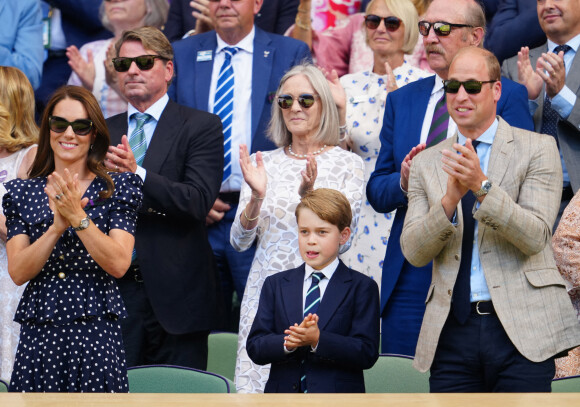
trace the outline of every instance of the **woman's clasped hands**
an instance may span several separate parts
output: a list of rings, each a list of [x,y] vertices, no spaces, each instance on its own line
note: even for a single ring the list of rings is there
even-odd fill
[[[82,198],[82,194],[78,174],[72,175],[67,168],[62,175],[55,171],[48,177],[47,184],[44,190],[49,199],[49,206],[54,215],[53,224],[57,231],[62,234],[70,225],[78,225],[82,219],[87,216],[83,209],[88,203],[88,198]]]

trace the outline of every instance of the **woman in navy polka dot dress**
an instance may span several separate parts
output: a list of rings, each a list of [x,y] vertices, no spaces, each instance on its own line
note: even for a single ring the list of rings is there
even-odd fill
[[[8,231],[7,253],[10,277],[18,284],[29,282],[18,307],[15,318],[21,325],[21,334],[10,386],[10,391],[61,392],[128,392],[125,357],[119,320],[126,314],[115,279],[121,277],[130,266],[137,212],[142,200],[141,179],[132,173],[108,174],[102,163],[109,145],[109,133],[97,102],[90,92],[80,87],[66,86],[56,91],[46,108],[40,129],[38,151],[27,180],[14,180],[7,183],[3,202]]]

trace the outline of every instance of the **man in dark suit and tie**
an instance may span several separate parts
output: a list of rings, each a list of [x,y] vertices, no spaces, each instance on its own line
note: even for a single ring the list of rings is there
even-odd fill
[[[222,281],[226,307],[231,304],[231,281],[240,299],[243,295],[254,252],[250,249],[239,254],[230,244],[230,229],[236,213],[243,178],[239,164],[239,144],[246,144],[251,152],[270,150],[275,147],[272,141],[266,138],[267,128],[271,115],[272,100],[280,79],[289,68],[311,57],[308,47],[302,42],[275,34],[266,33],[254,25],[254,17],[261,9],[263,0],[211,1],[208,6],[215,30],[204,34],[196,35],[174,43],[176,76],[169,90],[169,96],[177,103],[218,114],[222,119],[224,131],[224,175],[219,195],[207,217],[209,236]]]
[[[528,91],[528,97],[536,131],[554,136],[558,143],[564,175],[560,209],[554,228],[555,229],[566,206],[580,187],[580,99],[580,57],[578,52],[580,44],[580,0],[565,0],[559,1],[537,0],[537,13],[540,25],[547,36],[547,43],[531,50],[524,46],[518,55],[505,61],[502,68],[502,74],[525,85]]]
[[[129,316],[122,324],[128,366],[148,364],[168,364],[192,367],[205,370],[207,363],[207,340],[209,331],[219,326],[219,283],[206,231],[205,218],[218,193],[223,170],[223,138],[221,122],[217,116],[176,104],[167,97],[167,88],[173,77],[173,51],[170,43],[158,29],[149,26],[125,32],[116,45],[117,57],[113,61],[124,97],[129,101],[128,112],[107,119],[112,145],[109,150],[106,163],[109,168],[137,173],[143,180],[143,206],[138,217],[134,257],[131,267],[125,276],[118,281]]]
[[[377,212],[387,213],[397,209],[383,266],[381,289],[382,352],[414,355],[419,332],[425,308],[425,302],[430,282],[431,263],[421,267],[414,267],[404,259],[399,242],[407,207],[407,190],[408,176],[412,158],[421,150],[453,135],[457,127],[447,112],[442,81],[447,78],[450,63],[459,49],[468,46],[481,46],[485,28],[485,16],[480,4],[473,0],[433,0],[419,25],[430,66],[437,75],[408,84],[387,96],[384,123],[380,134],[381,148],[375,169],[367,185],[368,200]],[[533,130],[533,124],[528,110],[525,88],[510,80],[502,78],[502,94],[497,107],[498,114],[513,126]]]

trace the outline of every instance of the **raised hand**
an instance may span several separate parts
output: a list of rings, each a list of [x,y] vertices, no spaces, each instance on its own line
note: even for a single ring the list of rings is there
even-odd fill
[[[543,83],[542,77],[532,68],[529,56],[529,47],[522,47],[518,54],[518,59],[517,63],[518,69],[518,82],[526,87],[528,94],[528,99],[535,100],[539,95],[542,89]]]
[[[408,191],[408,182],[410,171],[412,159],[418,154],[426,148],[426,143],[421,143],[416,146],[412,148],[412,149],[405,157],[401,165],[401,186],[404,191]]]
[[[105,161],[105,165],[108,169],[120,172],[131,172],[135,173],[137,169],[137,164],[132,150],[129,144],[127,136],[123,135],[121,140],[122,144],[115,146],[109,146]]]
[[[258,198],[262,198],[266,195],[267,181],[267,176],[262,157],[262,153],[258,151],[256,154],[256,166],[254,166],[251,159],[246,144],[240,144],[239,153],[239,160],[241,169],[244,179],[251,189],[254,196]]]
[[[92,92],[95,78],[95,68],[91,49],[87,50],[87,61],[83,58],[79,50],[76,46],[72,45],[66,49],[66,55],[68,58],[68,64],[71,68],[78,76],[84,88],[91,90]]]
[[[563,57],[565,52],[561,51],[557,54],[551,52],[547,53],[543,53],[541,57],[537,59],[536,68],[536,73],[539,75],[546,85],[546,94],[551,98],[557,95],[565,85],[566,75],[566,70]]]
[[[385,67],[387,74],[387,82],[386,86],[387,92],[391,92],[398,89],[398,87],[396,83],[396,78],[390,65],[388,62],[385,62]]]
[[[306,165],[306,169],[301,171],[302,181],[299,187],[298,193],[302,197],[309,191],[313,190],[314,186],[317,176],[317,163],[315,157],[311,154],[307,154]]]

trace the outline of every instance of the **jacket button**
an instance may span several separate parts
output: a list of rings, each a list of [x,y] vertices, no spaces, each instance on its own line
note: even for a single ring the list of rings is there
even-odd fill
[[[451,296],[452,296],[452,291],[450,288],[448,291],[448,295]]]
[[[460,259],[459,255],[457,254],[456,253],[454,257],[455,259],[455,260],[459,261]]]

